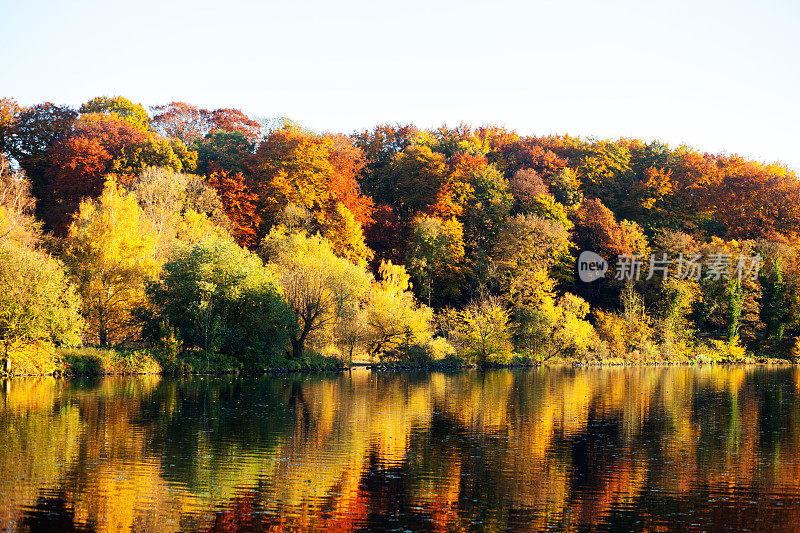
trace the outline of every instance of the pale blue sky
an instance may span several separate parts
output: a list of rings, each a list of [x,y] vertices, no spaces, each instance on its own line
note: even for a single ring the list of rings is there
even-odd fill
[[[800,90],[800,3],[796,1],[518,1],[359,1],[331,2],[313,1],[243,2],[235,0],[197,1],[87,1],[52,2],[0,0],[0,95],[13,96],[26,105],[47,100],[76,106],[96,95],[122,95],[149,106],[178,99],[209,108],[237,107],[253,115],[286,115],[315,130],[353,131],[384,122],[412,122],[425,127],[459,123],[497,123],[527,134],[565,133],[606,138],[623,136],[663,140],[674,146],[683,142],[705,150],[738,153],[761,160],[780,160],[800,171]]]

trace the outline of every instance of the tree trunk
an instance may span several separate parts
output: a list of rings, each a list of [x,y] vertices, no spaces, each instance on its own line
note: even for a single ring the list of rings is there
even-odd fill
[[[291,338],[292,348],[292,359],[301,359],[303,351],[304,339],[302,338],[297,338],[299,339]]]

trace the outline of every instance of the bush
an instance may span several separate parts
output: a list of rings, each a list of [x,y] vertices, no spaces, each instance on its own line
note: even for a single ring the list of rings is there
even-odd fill
[[[316,371],[337,371],[345,368],[344,364],[340,357],[324,355],[310,349],[306,349],[300,358],[282,358],[274,360],[266,369],[296,371],[303,371],[307,370]]]
[[[498,299],[491,296],[485,296],[475,300],[464,310],[454,314],[455,331],[451,332],[455,344],[460,355],[479,364],[492,364],[505,363],[511,356],[512,350],[511,333],[507,312]]]
[[[578,296],[567,293],[555,302],[547,298],[539,308],[524,308],[519,311],[515,336],[518,348],[529,357],[542,361],[559,357],[571,357],[585,359],[592,355],[597,358],[600,347],[596,332],[592,326],[586,319],[589,309],[588,303]]]
[[[231,242],[220,240],[207,240],[188,247],[179,247],[164,266],[160,279],[148,288],[148,296],[154,308],[148,331],[149,336],[174,352],[182,345],[183,357],[192,368],[198,365],[203,368],[262,368],[283,349],[287,342],[286,332],[292,323],[290,311],[278,292],[273,276],[258,257]],[[197,350],[202,350],[203,357],[197,356]]]
[[[63,366],[52,343],[46,342],[39,341],[21,345],[9,352],[8,357],[11,361],[11,373],[14,375],[37,375],[50,374],[62,370]],[[5,358],[1,354],[0,359]],[[0,368],[0,374],[4,371]]]
[[[161,372],[162,368],[152,352],[142,349],[114,349],[91,347],[61,350],[60,355],[64,362],[66,373],[74,375],[134,374],[152,374]]]
[[[61,263],[41,251],[7,241],[0,241],[0,333],[0,357],[9,357],[12,361],[12,373],[49,373],[59,368],[54,357],[53,346],[77,344],[82,323],[79,313],[80,302],[74,289],[65,276]]]
[[[428,341],[425,346],[431,360],[438,361],[448,359],[455,359],[457,355],[455,347],[453,347],[451,343],[444,338],[440,337],[435,337]]]
[[[699,346],[696,353],[699,361],[704,362],[745,362],[747,359],[747,351],[739,342],[738,335],[731,342],[724,340],[710,340],[707,344]]]
[[[229,372],[237,372],[243,368],[243,363],[237,358],[221,353],[202,350],[195,350],[197,351],[184,352],[178,364],[172,370],[173,372],[184,373],[206,373]]]

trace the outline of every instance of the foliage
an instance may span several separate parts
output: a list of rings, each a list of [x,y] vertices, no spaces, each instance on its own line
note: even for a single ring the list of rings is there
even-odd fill
[[[4,357],[15,358],[15,352],[33,346],[45,352],[52,346],[79,344],[82,325],[79,298],[66,276],[62,264],[42,251],[7,240],[0,240],[0,348]]]
[[[600,338],[608,344],[611,354],[616,357],[629,359],[637,361],[652,361],[656,359],[658,354],[655,341],[655,334],[652,323],[652,318],[647,312],[643,299],[636,291],[632,283],[628,282],[620,295],[622,312],[610,312],[596,311],[595,327]]]
[[[491,164],[470,173],[469,180],[471,187],[471,193],[465,201],[463,220],[465,242],[473,252],[474,257],[478,251],[485,251],[490,249],[497,239],[497,235],[510,211],[514,201],[509,183],[502,174],[495,169]]]
[[[11,171],[7,159],[0,153],[0,242],[6,240],[24,244],[31,245],[39,240],[40,224],[36,220],[34,214],[35,201],[30,194],[30,183],[26,178],[23,173]]]
[[[793,279],[797,279],[792,270],[792,265],[796,263],[796,255],[793,249],[783,244],[761,241],[756,248],[763,258],[764,262],[759,274],[759,284],[762,290],[759,314],[760,321],[765,325],[763,334],[766,339],[781,341],[787,328],[796,321],[797,313],[797,307],[792,298],[793,288],[791,284]]]
[[[195,175],[174,172],[171,168],[155,167],[148,167],[127,187],[136,197],[145,218],[149,221],[156,236],[154,259],[162,263],[178,242],[189,244],[211,237],[224,238],[228,236],[227,228],[230,224],[224,213],[223,205],[215,190]]]
[[[257,211],[258,195],[253,191],[249,181],[243,173],[239,172],[233,174],[229,172],[219,172],[211,175],[208,181],[209,185],[215,189],[221,201],[224,211],[232,225],[232,232],[238,244],[252,249],[258,245],[258,235],[261,229],[262,220]]]
[[[2,149],[25,171],[32,183],[34,196],[38,199],[42,198],[45,192],[45,172],[50,164],[47,153],[50,146],[68,136],[77,117],[77,112],[67,106],[60,106],[47,102],[29,107],[23,108],[14,113],[9,125],[4,128]]]
[[[278,224],[287,206],[293,205],[306,209],[313,214],[315,228],[334,243],[336,254],[364,263],[371,258],[371,253],[363,242],[362,221],[368,217],[369,203],[362,200],[356,183],[352,175],[347,175],[342,168],[347,157],[343,154],[342,147],[329,138],[308,134],[296,127],[288,127],[271,132],[261,143],[252,159],[250,170],[254,176],[253,187],[258,195],[259,215],[269,226]]]
[[[450,332],[452,341],[460,355],[483,366],[488,363],[504,363],[510,358],[512,350],[511,328],[508,314],[499,299],[489,295],[483,295],[473,300],[463,311],[456,313],[454,318],[455,330]]]
[[[166,137],[179,139],[187,145],[215,130],[220,130],[230,133],[241,133],[249,142],[253,142],[261,135],[261,127],[258,122],[248,117],[240,110],[225,108],[211,111],[183,102],[172,102],[165,105],[152,107],[153,115],[152,124],[154,129],[160,134]]]
[[[191,146],[198,154],[197,172],[206,176],[216,172],[225,173],[240,173],[246,170],[246,161],[252,154],[255,148],[255,143],[248,139],[244,133],[237,131],[229,132],[218,129],[207,134],[201,138],[195,139]]]
[[[405,217],[423,210],[434,202],[439,192],[445,184],[447,177],[446,158],[441,154],[432,151],[429,147],[413,145],[395,155],[391,163],[381,170],[381,174],[374,186],[374,197],[377,202],[389,204]]]
[[[162,371],[161,365],[157,362],[158,355],[144,349],[119,349],[88,347],[64,349],[59,351],[59,356],[64,362],[65,367],[64,372],[71,375],[97,375],[120,374],[156,374]]]
[[[9,97],[0,102],[0,242],[29,247],[41,245],[68,262],[81,290],[88,339],[100,344],[100,315],[111,317],[120,333],[104,343],[120,343],[138,336],[135,308],[148,307],[140,289],[174,250],[207,241],[234,241],[253,250],[264,241],[264,256],[283,250],[271,268],[282,291],[292,269],[303,273],[290,284],[296,288],[309,279],[326,280],[303,290],[331,302],[318,317],[295,315],[289,330],[297,333],[294,358],[307,346],[343,357],[366,354],[403,359],[431,357],[430,307],[462,309],[477,294],[491,294],[509,307],[509,323],[522,358],[600,357],[607,353],[634,360],[732,359],[744,347],[785,355],[800,330],[800,206],[800,180],[787,166],[634,139],[583,139],[566,135],[524,136],[501,127],[461,124],[424,130],[411,125],[383,125],[348,136],[334,133],[318,134],[288,119],[255,121],[236,109],[207,110],[182,101],[152,108],[152,121],[141,106],[121,97],[97,97],[75,110],[46,102],[25,108]],[[662,277],[648,266],[650,252],[675,259],[699,255],[701,262],[761,254],[764,260],[753,276]],[[591,283],[580,282],[574,259],[577,251],[598,252],[613,270],[624,256],[640,256],[642,279],[628,287],[610,275]],[[183,352],[181,364],[241,367],[239,356],[182,344],[177,331],[161,339],[167,353]],[[391,297],[366,273],[398,268],[404,262],[426,307],[414,300],[410,285]],[[345,271],[355,276],[356,294],[338,301],[329,283]],[[116,203],[102,196],[108,180],[136,195],[136,209],[120,191]],[[565,299],[574,292],[592,307],[588,314]],[[577,336],[573,345],[557,336],[566,330]],[[586,328],[590,316],[599,337]],[[112,295],[98,308],[99,294]],[[72,234],[62,240],[77,213]],[[323,275],[313,260],[331,270]]]
[[[141,174],[148,166],[159,166],[178,172],[182,171],[191,172],[196,168],[196,153],[188,150],[180,141],[164,139],[121,118],[115,114],[90,113],[81,116],[68,135],[49,146],[47,156],[50,164],[47,173],[49,192],[45,204],[50,211],[46,221],[50,228],[61,234],[65,232],[69,219],[83,198],[98,198],[109,173],[119,174],[121,182],[131,181]]]
[[[532,203],[535,198],[549,194],[549,188],[535,170],[526,168],[517,170],[509,181],[514,200],[514,210],[518,213],[525,213],[531,211]]]
[[[265,267],[257,256],[226,240],[206,240],[190,246],[178,246],[164,265],[158,280],[148,286],[147,292],[152,309],[149,330],[150,338],[159,339],[167,344],[177,341],[183,348],[182,359],[197,357],[196,350],[201,350],[206,354],[218,353],[232,357],[247,368],[262,368],[284,347],[286,340],[285,332],[290,325],[290,314],[278,291],[278,284],[270,270]],[[175,340],[168,339],[174,335]]]
[[[613,264],[616,257],[621,254],[632,254],[631,244],[624,229],[616,220],[612,211],[605,206],[598,200],[593,199],[584,201],[574,215],[574,239],[579,249],[592,251],[600,255]]]
[[[455,219],[443,220],[425,215],[421,215],[415,220],[410,233],[409,244],[406,257],[410,273],[420,282],[421,293],[427,300],[430,307],[434,286],[440,286],[440,282],[458,276],[460,263],[464,256],[463,230],[461,224]],[[443,288],[447,287],[442,282]]]
[[[556,200],[558,202],[568,207],[574,207],[580,204],[583,200],[583,194],[580,190],[580,182],[572,169],[568,168],[563,168],[549,179],[549,190]]]
[[[121,96],[113,97],[100,96],[92,99],[82,105],[79,110],[80,114],[99,113],[106,114],[125,121],[131,124],[138,129],[149,130],[150,119],[145,109],[141,104],[137,104]]]
[[[761,287],[756,280],[752,279],[753,273],[742,271],[740,277],[735,271],[740,258],[753,257],[753,241],[726,241],[716,237],[701,247],[700,251],[707,264],[717,265],[717,267],[707,270],[700,282],[702,301],[698,304],[697,312],[703,328],[725,337],[728,343],[732,343],[734,338],[755,336],[757,330],[761,328],[758,309],[761,296]]]
[[[589,310],[589,303],[577,296],[567,293],[556,301],[551,298],[544,301],[537,307],[525,307],[517,311],[518,317],[514,337],[518,349],[536,360],[543,361],[553,358],[571,358],[584,359],[591,355],[599,340],[592,325],[586,320]]]
[[[88,338],[102,347],[120,345],[135,339],[139,333],[139,326],[133,313],[145,304],[144,284],[156,274],[157,264],[154,259],[156,249],[157,235],[137,202],[136,196],[120,190],[113,179],[109,179],[99,199],[95,201],[88,200],[81,203],[78,214],[70,227],[66,243],[65,259],[83,301],[83,314],[86,321]]]
[[[374,356],[382,356],[385,352],[393,350],[402,345],[425,345],[432,337],[431,324],[433,316],[431,308],[418,304],[411,290],[410,278],[406,271],[405,267],[387,262],[382,262],[380,266],[380,280],[372,286],[368,300],[364,306],[363,319],[366,327],[364,337],[370,354]]]
[[[283,296],[294,316],[289,333],[292,348],[290,357],[297,359],[301,357],[310,334],[329,334],[337,322],[348,317],[347,311],[365,297],[372,281],[372,276],[361,267],[335,255],[331,244],[319,235],[310,235],[300,232],[291,232],[281,229],[273,229],[262,242],[261,253],[275,274]]]
[[[568,261],[570,250],[569,234],[562,224],[541,218],[535,215],[525,215],[519,214],[508,219],[498,238],[497,243],[491,252],[495,262],[498,288],[513,308],[536,307],[552,296],[554,283],[549,274],[560,263]]]

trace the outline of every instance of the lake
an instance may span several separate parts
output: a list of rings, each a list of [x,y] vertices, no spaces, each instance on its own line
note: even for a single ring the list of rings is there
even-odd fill
[[[0,381],[0,529],[28,531],[246,531],[274,529],[443,531],[448,530],[737,530],[766,531],[800,528],[800,369],[708,366],[468,371],[453,373],[378,373],[360,368],[346,373],[245,377],[228,376],[173,378],[153,376],[76,380],[45,378]]]

